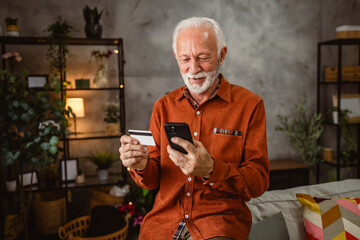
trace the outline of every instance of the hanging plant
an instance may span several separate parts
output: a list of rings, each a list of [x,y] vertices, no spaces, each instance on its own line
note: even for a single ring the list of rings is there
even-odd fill
[[[44,32],[48,34],[47,37],[52,38],[46,55],[46,59],[49,63],[49,68],[50,75],[55,76],[60,76],[61,73],[67,69],[67,58],[69,54],[67,43],[67,39],[71,37],[70,31],[73,27],[68,24],[67,20],[63,20],[61,15],[59,15],[55,23],[50,24]]]

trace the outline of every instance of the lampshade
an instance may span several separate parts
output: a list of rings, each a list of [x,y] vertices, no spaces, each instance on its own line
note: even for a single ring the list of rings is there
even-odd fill
[[[85,115],[84,101],[83,98],[67,98],[66,101],[66,110],[69,107],[71,107],[72,111],[76,116],[77,118],[80,117],[84,117]],[[71,117],[72,117],[71,113],[70,116]]]

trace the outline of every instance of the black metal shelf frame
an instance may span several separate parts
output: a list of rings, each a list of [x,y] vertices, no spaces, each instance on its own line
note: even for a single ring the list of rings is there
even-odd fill
[[[342,68],[343,64],[342,60],[343,46],[358,46],[358,63],[360,66],[360,39],[335,39],[333,40],[319,42],[317,46],[317,113],[321,113],[321,87],[331,86],[335,85],[337,88],[337,97],[341,95],[342,86],[348,86],[352,85],[357,87],[357,93],[360,93],[360,81],[342,81]],[[360,124],[356,123],[350,124],[357,128],[357,160],[356,164],[341,164],[341,129],[339,124],[329,123],[331,122],[325,122],[326,125],[335,126],[336,128],[336,149],[337,153],[335,163],[325,162],[323,163],[336,167],[336,176],[338,181],[340,178],[340,172],[341,168],[346,167],[357,167],[357,177],[360,178]],[[321,59],[322,49],[325,46],[333,46],[337,47],[337,65],[338,69],[336,82],[326,82],[321,79],[322,65]],[[340,116],[341,104],[340,97],[338,97],[337,102],[338,110],[338,116]],[[320,179],[320,166],[318,163],[317,166],[317,183]]]
[[[121,133],[125,133],[125,95],[124,66],[125,62],[124,57],[123,40],[119,38],[90,39],[84,38],[70,38],[65,39],[68,45],[81,46],[79,45],[88,46],[113,46],[117,48],[118,83],[118,87],[79,89],[64,89],[63,87],[66,80],[66,71],[60,66],[61,98],[64,99],[64,93],[70,91],[118,91],[119,95],[120,117],[120,129]],[[6,52],[6,45],[48,45],[55,42],[52,38],[42,37],[4,37],[0,37],[1,51],[2,54]],[[122,135],[106,135],[105,133],[95,134],[91,133],[84,135],[74,135],[66,136],[64,133],[60,140],[63,142],[64,154],[64,159],[70,159],[70,148],[69,143],[70,141],[103,139],[120,138]],[[103,186],[117,183],[119,179],[117,179],[116,182],[112,181],[95,183],[91,185],[84,184],[74,187],[86,187]],[[0,216],[4,218],[4,211],[2,205],[3,200],[6,194],[4,189],[0,189],[5,194],[1,194],[0,203],[1,203],[0,212]],[[73,188],[72,184],[66,181],[60,186],[56,188],[66,190]],[[126,181],[126,176],[127,172],[123,168],[121,179]],[[67,213],[69,219],[68,195],[66,193]],[[6,60],[2,58],[2,68],[6,69]],[[3,236],[3,226],[1,226],[0,236]],[[47,191],[47,189],[39,189],[36,191]],[[66,169],[66,160],[65,163],[65,176],[67,176]],[[2,172],[2,167],[0,163],[0,172]],[[59,46],[60,51],[62,51],[60,44]],[[62,62],[61,57],[59,62]]]

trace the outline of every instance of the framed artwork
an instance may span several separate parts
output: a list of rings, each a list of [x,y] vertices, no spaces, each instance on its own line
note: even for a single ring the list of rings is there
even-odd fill
[[[29,75],[27,76],[28,86],[30,88],[44,88],[44,85],[48,83],[48,75]]]
[[[350,111],[350,113],[348,113],[349,119],[351,123],[360,123],[360,94],[341,94],[340,102],[340,106],[342,110],[345,110],[346,109]],[[332,96],[333,100],[333,106],[336,107],[338,106],[338,95],[334,95]]]
[[[37,171],[29,171],[31,172],[26,172],[21,175],[23,176],[19,175],[19,180],[21,183],[21,176],[23,180],[23,181],[22,185],[25,186],[33,185],[37,185],[38,183],[38,176]]]
[[[78,159],[76,158],[74,159],[61,160],[61,181],[75,181],[77,175],[78,169]],[[66,168],[65,167],[65,161],[66,163]],[[65,173],[65,168],[66,170],[66,172]]]

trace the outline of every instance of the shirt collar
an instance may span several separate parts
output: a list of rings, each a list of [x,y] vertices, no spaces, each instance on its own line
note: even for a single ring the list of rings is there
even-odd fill
[[[216,95],[222,99],[228,102],[232,101],[231,100],[231,87],[230,83],[226,80],[222,74],[219,74],[219,78],[221,82],[220,85],[216,91]],[[188,90],[186,86],[184,86],[181,91],[179,91],[177,98],[179,100],[182,98],[186,98],[187,94],[189,94]]]

